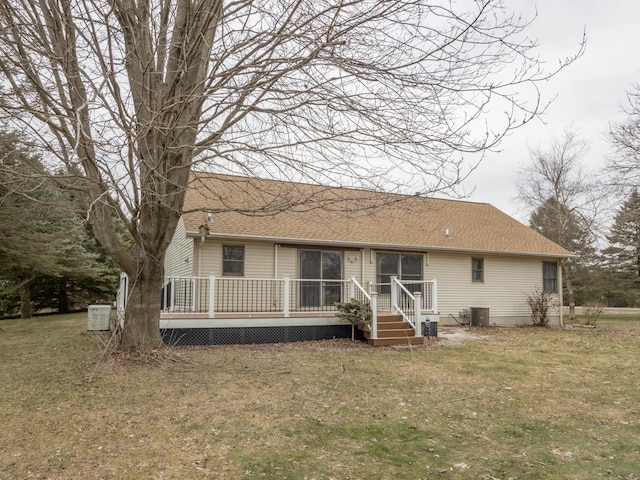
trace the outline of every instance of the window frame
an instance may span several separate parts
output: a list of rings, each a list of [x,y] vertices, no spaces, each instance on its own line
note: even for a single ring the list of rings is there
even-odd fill
[[[342,301],[343,295],[344,265],[344,251],[337,249],[305,248],[298,249],[298,275],[300,279],[298,304],[302,308],[318,308],[323,310],[329,307],[334,307],[335,302]],[[306,254],[318,254],[318,276],[311,278],[304,273],[303,258]],[[333,263],[338,266],[338,278],[331,278],[332,275],[327,276],[327,273],[331,273],[330,262],[325,263],[330,255],[335,255],[338,261]]]
[[[556,262],[542,261],[542,285],[543,293],[558,294],[558,263]],[[553,266],[553,276],[547,276],[547,266]],[[548,282],[553,282],[553,288],[548,288]]]
[[[471,257],[471,275],[472,283],[484,283],[484,257]],[[476,262],[479,262],[479,269],[476,265]]]
[[[222,245],[222,277],[244,277],[245,271],[245,257],[246,253],[244,245]],[[225,258],[226,249],[241,249],[241,259],[229,258]],[[236,269],[232,269],[228,272],[226,267],[233,265],[235,266],[239,264],[240,266],[240,273],[233,271]]]

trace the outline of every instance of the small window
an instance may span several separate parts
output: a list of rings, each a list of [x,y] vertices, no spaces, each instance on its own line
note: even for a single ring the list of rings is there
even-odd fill
[[[484,263],[483,258],[472,258],[472,282],[484,282],[484,277],[483,273],[484,269]]]
[[[543,291],[546,293],[558,293],[557,282],[558,282],[557,275],[557,263],[553,262],[543,262]]]
[[[223,246],[223,268],[222,270],[223,276],[244,276],[244,246]]]

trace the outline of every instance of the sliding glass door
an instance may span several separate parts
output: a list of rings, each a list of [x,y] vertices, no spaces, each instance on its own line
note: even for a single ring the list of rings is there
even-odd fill
[[[376,257],[377,261],[377,279],[378,289],[380,294],[390,294],[390,289],[391,277],[395,276],[404,283],[415,281],[415,284],[409,284],[407,287],[409,291],[421,291],[421,281],[423,277],[423,269],[422,271],[423,258],[423,254],[377,253]]]

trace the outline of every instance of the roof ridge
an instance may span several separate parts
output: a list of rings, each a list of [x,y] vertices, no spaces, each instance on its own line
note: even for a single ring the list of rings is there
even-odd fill
[[[238,175],[192,170],[192,175],[201,175],[214,178],[225,178],[243,180],[257,180],[263,182],[267,182],[280,184],[301,185],[299,186],[314,187],[329,190],[351,191],[402,197],[406,199],[415,198],[434,200],[445,202],[451,202],[481,205],[486,205],[504,213],[499,209],[490,203],[465,199],[445,198],[434,196],[413,194],[397,192],[392,192],[385,190],[374,190],[362,187],[353,186],[329,185],[318,183],[310,183],[298,181],[275,179],[256,176]]]

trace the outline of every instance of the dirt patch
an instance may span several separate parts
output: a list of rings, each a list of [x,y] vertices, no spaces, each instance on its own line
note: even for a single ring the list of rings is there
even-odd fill
[[[464,341],[481,340],[491,339],[489,335],[480,334],[471,331],[467,328],[455,327],[441,327],[438,332],[438,337],[439,339],[438,346],[454,346],[461,345]]]

